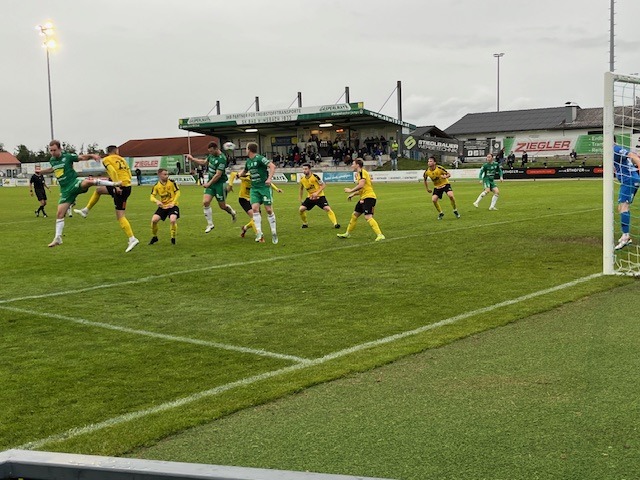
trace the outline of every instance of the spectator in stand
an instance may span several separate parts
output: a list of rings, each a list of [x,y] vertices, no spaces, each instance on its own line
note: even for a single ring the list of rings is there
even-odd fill
[[[381,167],[383,166],[382,153],[380,146],[377,146],[375,149],[374,155],[375,155],[377,167]]]
[[[509,169],[513,169],[513,166],[516,159],[515,155],[513,151],[511,151],[507,158],[507,165]]]
[[[572,162],[577,161],[577,154],[575,150],[576,149],[572,149],[569,155],[570,161],[570,163],[574,163]]]
[[[528,155],[526,151],[524,151],[522,155],[521,162],[521,167],[523,167],[524,168],[528,162]]]
[[[387,153],[387,149],[388,143],[387,141],[383,135],[381,135],[380,138],[382,153],[385,154]]]
[[[136,167],[135,172],[135,173],[137,181],[137,185],[140,186],[142,183],[142,173],[140,169]]]

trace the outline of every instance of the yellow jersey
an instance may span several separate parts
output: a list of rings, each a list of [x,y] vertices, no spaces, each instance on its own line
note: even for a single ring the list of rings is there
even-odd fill
[[[103,158],[102,162],[106,169],[109,176],[112,181],[121,181],[123,186],[127,187],[131,185],[132,174],[127,162],[124,158],[116,154],[112,154]]]
[[[245,176],[239,177],[240,181],[240,189],[238,193],[238,198],[243,198],[250,201],[251,178],[249,172]],[[232,186],[236,178],[238,178],[238,171],[234,171],[230,174],[228,183]]]
[[[240,189],[238,193],[238,197],[250,200],[250,192],[252,183],[250,173],[247,172],[244,177],[240,177]],[[232,171],[229,176],[228,185],[233,186],[235,179],[238,178],[238,171]],[[271,188],[277,192],[278,188],[275,184],[271,183]]]
[[[361,199],[370,198],[377,198],[372,186],[371,178],[369,174],[366,170],[362,169],[361,172],[356,172],[356,183],[359,183],[361,179],[365,179],[365,184],[358,192]]]
[[[161,201],[163,208],[168,208],[168,205],[172,204],[177,206],[180,193],[178,185],[172,180],[168,179],[166,183],[159,181],[154,185],[150,198],[150,199],[154,204],[158,199]]]
[[[317,192],[322,187],[323,183],[319,176],[313,173],[308,178],[303,175],[300,179],[300,183],[303,188],[306,189],[308,197]],[[318,197],[322,197],[325,196],[323,191],[319,193]]]
[[[432,170],[429,168],[426,169],[423,176],[426,183],[427,179],[431,179],[433,182],[435,188],[441,188],[450,183],[447,178],[443,175],[448,175],[447,170],[440,166],[436,165],[435,169]]]

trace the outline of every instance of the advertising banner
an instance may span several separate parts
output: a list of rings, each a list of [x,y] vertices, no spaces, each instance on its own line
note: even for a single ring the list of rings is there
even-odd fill
[[[459,146],[459,142],[454,139],[448,139],[436,137],[418,136],[408,136],[404,141],[405,147],[410,150],[417,150],[426,154],[433,153],[444,153],[457,155]]]
[[[423,174],[424,170],[399,170],[397,171],[375,171],[369,172],[373,182],[408,182],[423,181]]]
[[[353,172],[349,171],[343,172],[323,172],[322,180],[326,183],[351,182],[353,182],[355,177]]]
[[[574,167],[557,167],[517,169],[507,169],[503,170],[504,179],[545,179],[568,178],[601,178],[603,174],[603,168],[600,166],[589,166],[581,167],[578,166]]]

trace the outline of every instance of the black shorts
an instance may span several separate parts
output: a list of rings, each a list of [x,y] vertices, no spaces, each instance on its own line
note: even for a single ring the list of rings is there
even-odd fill
[[[434,188],[433,193],[433,195],[437,196],[441,200],[443,196],[446,192],[452,191],[451,185],[450,184],[446,184],[445,186],[438,188]]]
[[[355,212],[367,215],[374,215],[374,208],[376,204],[376,198],[365,198],[367,199],[362,199],[358,201],[355,208]]]
[[[174,207],[164,209],[164,208],[160,207],[158,208],[154,214],[154,215],[158,215],[163,222],[167,217],[168,217],[172,215],[176,215],[178,219],[179,217],[180,219],[180,214],[179,207],[177,206],[172,206]]]
[[[250,200],[243,198],[240,197],[238,200],[241,207],[245,212],[252,210],[252,206]]]
[[[329,206],[329,204],[325,196],[323,195],[314,200],[309,197],[308,197],[303,201],[301,205],[305,207],[308,211],[312,209],[316,206],[323,208],[327,206]]]
[[[110,196],[112,196],[116,210],[124,211],[126,207],[126,201],[131,193],[131,186],[123,187],[118,187],[121,189],[121,193],[116,193],[116,187],[111,186],[107,186],[106,188]]]
[[[46,201],[47,199],[46,193],[44,189],[42,190],[40,190],[36,189],[35,192],[36,197],[38,201]]]

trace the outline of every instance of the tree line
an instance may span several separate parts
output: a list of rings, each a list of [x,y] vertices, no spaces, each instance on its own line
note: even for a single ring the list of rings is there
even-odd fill
[[[22,163],[37,163],[48,162],[50,157],[47,146],[39,150],[31,150],[24,144],[18,145],[13,153],[16,158]],[[83,154],[89,153],[104,156],[105,154],[104,150],[98,147],[98,143],[93,143],[86,145],[82,144],[79,148],[69,143],[61,142],[61,147],[64,152]],[[3,143],[0,143],[0,152],[6,151]]]

